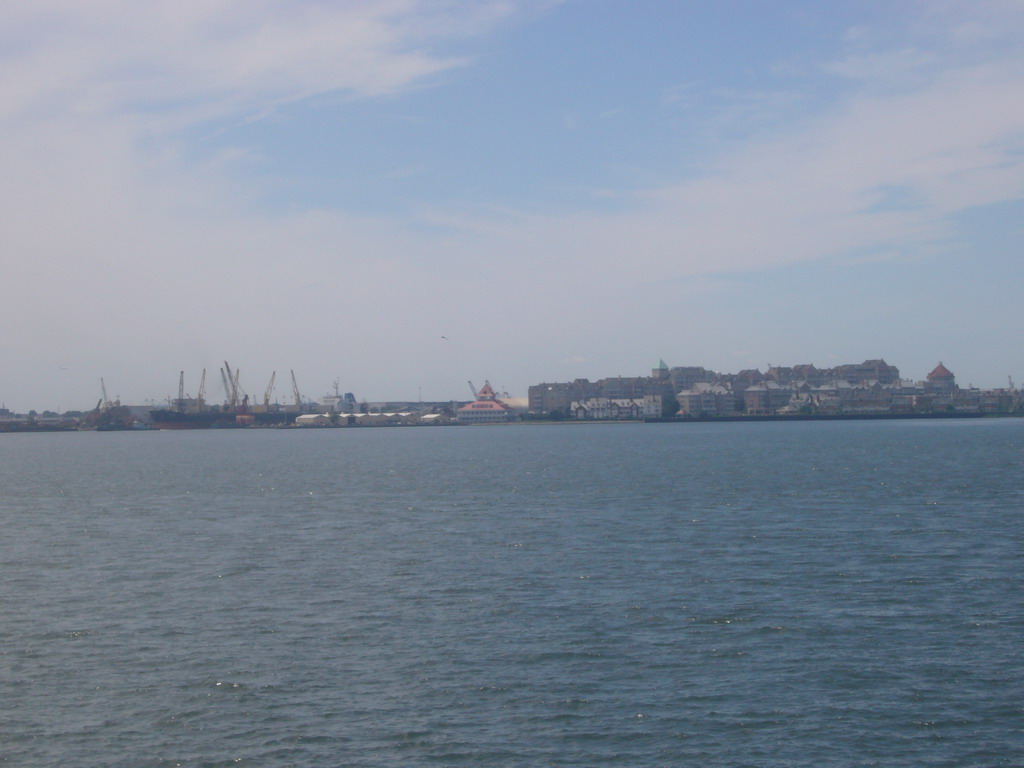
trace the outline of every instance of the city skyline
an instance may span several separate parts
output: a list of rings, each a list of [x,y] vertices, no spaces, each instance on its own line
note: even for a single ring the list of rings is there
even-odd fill
[[[572,387],[581,382],[600,388],[606,382],[631,382],[662,379],[675,381],[676,374],[702,382],[741,380],[748,374],[759,374],[758,382],[782,378],[804,383],[803,378],[812,372],[812,380],[847,377],[854,370],[859,381],[868,380],[871,369],[888,372],[877,381],[884,386],[901,385],[925,385],[936,371],[943,371],[953,377],[958,376],[940,361],[922,375],[909,374],[882,358],[872,358],[859,362],[847,361],[836,366],[819,366],[812,362],[771,364],[735,371],[714,370],[697,364],[670,365],[660,358],[654,367],[646,370],[612,374],[606,373],[559,381],[549,378],[531,382],[521,391],[513,391],[484,379],[484,389],[503,398],[525,402],[534,391],[551,385]],[[421,393],[401,393],[396,397],[377,397],[372,393],[352,393],[337,380],[328,389],[304,388],[300,390],[302,403],[309,405],[321,404],[352,395],[353,402],[379,405],[385,403],[447,403],[472,402],[466,394],[481,391],[472,380],[464,381],[462,393],[454,392],[447,397],[424,399]],[[101,379],[98,385],[102,396],[81,405],[11,407],[0,398],[0,407],[13,414],[87,412],[101,405],[107,408],[110,404],[155,407],[174,407],[179,393],[154,394],[132,401],[124,398]],[[180,370],[178,381],[184,398],[190,402],[216,406],[233,402],[224,368],[203,371],[194,377]],[[243,380],[239,369],[233,369],[230,375],[239,403],[243,397],[252,407],[265,401],[275,405],[291,405],[295,396],[292,382],[272,371],[270,381],[259,383]],[[1012,376],[995,387],[979,387],[965,378],[957,382],[957,388],[963,391],[1020,391]],[[670,388],[673,395],[684,394],[690,384]]]
[[[1017,340],[1024,186],[1024,6],[1002,1],[927,3],[726,2],[707,5],[540,0],[455,4],[434,0],[238,4],[235,0],[156,2],[141,9],[126,0],[101,0],[81,9],[44,0],[7,10],[0,54],[0,145],[8,162],[0,186],[5,211],[0,398],[11,410],[91,408],[101,380],[127,403],[173,395],[182,368],[195,388],[202,368],[214,373],[227,356],[253,391],[262,391],[272,371],[295,370],[302,391],[316,398],[337,378],[344,390],[379,399],[443,400],[464,391],[467,376],[522,395],[532,383],[645,372],[658,358],[725,371],[805,362],[823,366],[876,357],[895,362],[908,378],[921,378],[942,359],[963,384],[993,389],[1024,378],[1024,352]]]

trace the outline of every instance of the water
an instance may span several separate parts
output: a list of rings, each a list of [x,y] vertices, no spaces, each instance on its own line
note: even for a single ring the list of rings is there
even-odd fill
[[[510,427],[4,435],[0,447],[0,764],[15,766],[1018,766],[1024,764],[1024,573],[1022,543],[1024,420],[853,423],[515,426]]]

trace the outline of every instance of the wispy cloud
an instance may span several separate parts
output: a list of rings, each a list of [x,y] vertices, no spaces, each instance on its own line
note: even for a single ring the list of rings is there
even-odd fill
[[[703,176],[658,189],[634,190],[632,208],[617,214],[581,213],[520,219],[491,233],[498,241],[546,243],[564,258],[611,270],[625,258],[657,260],[660,276],[758,269],[808,260],[835,257],[877,248],[909,254],[929,249],[949,233],[951,215],[980,206],[1024,197],[1024,57],[1018,49],[1000,57],[958,55],[948,64],[938,52],[901,48],[858,54],[822,64],[824,71],[856,79],[861,84],[828,109],[790,122],[786,131],[753,137],[703,166]]]
[[[826,67],[826,71],[849,78],[877,85],[883,85],[890,88],[899,84],[913,84],[916,78],[929,73],[937,62],[937,56],[932,53],[912,48],[905,48],[897,50],[862,54],[854,53],[840,60],[829,63]]]
[[[323,351],[318,340],[300,348],[295,339],[344,326],[351,365],[372,368],[384,340],[425,366],[433,364],[428,343],[457,326],[474,354],[508,355],[508,348],[487,353],[493,326],[510,329],[523,350],[558,328],[549,360],[570,365],[595,360],[593,313],[617,313],[617,333],[643,337],[649,286],[830,259],[842,264],[925,255],[942,248],[957,213],[1024,196],[1024,56],[1018,36],[1023,15],[1017,3],[924,4],[912,30],[878,38],[867,25],[836,41],[837,54],[802,75],[841,85],[820,99],[821,80],[801,91],[798,77],[777,90],[705,86],[683,71],[651,86],[651,106],[688,111],[708,133],[727,123],[740,126],[726,142],[709,142],[698,169],[655,186],[627,188],[600,180],[571,207],[518,209],[484,196],[459,199],[445,190],[411,199],[407,213],[359,216],[330,199],[268,211],[262,194],[276,181],[247,172],[261,163],[260,147],[217,145],[199,161],[189,155],[189,133],[272,118],[287,104],[326,94],[341,100],[392,98],[472,63],[459,45],[522,13],[526,3],[387,0],[336,3],[221,0],[159,2],[41,0],[7,7],[0,35],[0,145],[6,164],[0,182],[6,281],[26,287],[0,305],[4,350],[28,360],[40,349],[88,349],[89,356],[67,358],[76,371],[133,358],[142,367],[188,355],[201,339],[217,352],[230,344],[252,360],[268,349],[287,350],[314,370]],[[435,158],[419,156],[385,165],[394,179],[428,176]],[[584,133],[571,105],[537,118],[553,132]],[[446,364],[457,378],[481,361],[447,349]],[[653,166],[643,177],[667,178],[672,171]],[[699,106],[711,91],[717,107],[703,113]]]
[[[221,0],[158,1],[141,6],[129,0],[101,0],[85,5],[49,0],[5,8],[0,103],[6,117],[129,113],[158,122],[161,116],[183,121],[253,110],[334,90],[363,97],[390,94],[464,62],[464,58],[431,52],[432,43],[482,31],[510,12],[508,3],[483,3],[457,8],[451,3],[428,0],[384,0],[334,3]]]

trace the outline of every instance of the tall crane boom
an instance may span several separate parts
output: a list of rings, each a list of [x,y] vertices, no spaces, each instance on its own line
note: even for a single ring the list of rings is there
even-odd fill
[[[295,377],[294,370],[290,370],[291,378],[294,400],[296,407],[301,409],[301,397],[299,389]]]
[[[228,403],[230,407],[235,407],[238,403],[238,373],[236,370],[234,373],[225,359],[223,371],[226,371],[226,377],[228,392]]]
[[[273,371],[268,385],[265,391],[263,401],[263,405],[269,408],[270,398],[273,391],[276,377],[276,371]]]
[[[222,380],[222,384],[225,392],[226,403],[229,403],[231,399],[231,387],[229,383],[228,377],[224,369],[221,367],[220,372]]]
[[[197,395],[197,404],[201,409],[204,404],[206,380],[206,370],[204,367]]]
[[[119,394],[115,396],[114,400],[111,400],[108,395],[104,380],[101,376],[102,403],[103,411],[111,408],[120,406]]]

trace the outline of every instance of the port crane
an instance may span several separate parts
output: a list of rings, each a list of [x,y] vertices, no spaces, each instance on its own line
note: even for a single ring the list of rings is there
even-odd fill
[[[121,405],[117,396],[112,402],[108,396],[108,395],[104,380],[101,376],[101,384],[102,398],[100,402],[100,406],[103,410],[107,410],[113,407]]]
[[[120,405],[120,401],[118,396],[112,402],[108,395],[104,379],[100,378],[102,396],[98,401],[94,409],[87,417],[92,426],[96,426],[111,419],[116,412],[112,410]]]
[[[468,384],[471,390],[472,398],[475,402],[478,396],[478,391],[477,389],[471,380],[468,380]]]
[[[232,402],[232,391],[228,376],[223,367],[220,371],[223,386],[225,393],[226,402],[230,405]]]
[[[240,368],[233,371],[225,359],[224,366],[221,370],[222,378],[230,407],[237,407],[240,402],[240,397],[247,404],[248,400],[248,396],[240,386]]]
[[[301,397],[299,389],[295,377],[294,370],[290,370],[294,402],[297,409],[301,410]]]
[[[204,401],[206,382],[206,370],[204,367],[202,374],[196,400],[197,400],[197,405],[200,409],[204,406]]]
[[[274,387],[276,376],[276,371],[273,371],[268,385],[265,391],[263,399],[263,403],[264,407],[269,407],[270,400]]]

